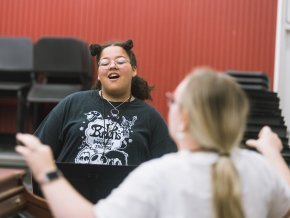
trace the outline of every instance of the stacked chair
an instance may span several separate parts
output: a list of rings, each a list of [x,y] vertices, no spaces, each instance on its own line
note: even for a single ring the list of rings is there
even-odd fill
[[[39,106],[45,104],[55,104],[68,95],[74,92],[84,90],[90,89],[93,71],[92,64],[92,60],[90,56],[87,44],[81,40],[75,38],[61,37],[42,37],[34,44],[34,70],[32,78],[32,85],[27,96],[27,100],[33,111],[33,128],[34,130],[42,119],[39,115]]]
[[[0,97],[3,99],[16,99],[17,103],[16,126],[16,130],[21,132],[25,130],[26,98],[27,93],[31,85],[30,75],[33,70],[33,43],[31,39],[20,37],[0,37]]]
[[[285,160],[290,164],[290,152],[287,132],[287,128],[284,121],[284,117],[282,116],[282,112],[279,106],[280,100],[276,93],[270,90],[269,80],[266,74],[262,72],[250,72],[230,71],[226,71],[226,73],[234,77],[244,90],[249,98],[250,104],[250,112],[249,117],[247,122],[247,126],[244,135],[243,142],[250,138],[254,139],[258,137],[259,132],[264,125],[270,126],[274,132],[278,134],[283,144],[283,148],[282,153]]]

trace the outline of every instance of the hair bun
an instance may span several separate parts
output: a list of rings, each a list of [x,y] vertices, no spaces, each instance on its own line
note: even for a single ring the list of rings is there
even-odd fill
[[[91,44],[89,47],[91,55],[94,56],[98,56],[100,53],[102,49],[102,47],[98,44]]]
[[[124,45],[124,48],[127,50],[129,50],[133,48],[133,41],[130,39],[126,41]]]

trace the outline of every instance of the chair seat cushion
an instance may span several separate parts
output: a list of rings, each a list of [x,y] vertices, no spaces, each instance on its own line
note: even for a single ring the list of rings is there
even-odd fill
[[[18,82],[0,82],[0,90],[3,91],[16,91],[26,88],[30,87],[30,83]]]
[[[46,84],[44,85],[36,84],[31,87],[27,97],[28,101],[37,103],[46,102],[56,103],[68,95],[81,90],[82,89],[81,85],[75,85],[55,84]]]

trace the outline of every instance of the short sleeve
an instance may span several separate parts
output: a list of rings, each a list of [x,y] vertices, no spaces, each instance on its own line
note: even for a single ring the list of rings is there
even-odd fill
[[[95,205],[94,210],[96,217],[101,218],[111,218],[115,217],[122,218],[135,217],[142,218],[155,217],[157,213],[156,209],[158,207],[160,200],[160,187],[158,188],[156,184],[158,184],[157,180],[158,178],[152,169],[150,171],[146,164],[146,167],[143,163],[131,173],[117,189],[114,189],[112,193],[105,199],[101,200]]]
[[[63,116],[62,113],[62,104],[57,104],[41,123],[38,127],[34,134],[35,135],[45,144],[50,145],[53,151],[54,157],[56,158],[60,149],[62,145],[62,143],[60,139],[62,134],[62,123],[60,117]]]
[[[272,192],[272,196],[271,201],[269,205],[269,213],[268,217],[271,218],[283,217],[288,211],[290,208],[290,188],[288,184],[279,176],[281,175],[276,175],[276,172],[272,172],[274,173],[273,179],[274,179],[273,183],[274,187]]]
[[[154,112],[151,117],[151,127],[152,125],[151,132],[152,130],[151,136],[152,134],[150,146],[151,146],[151,154],[153,158],[160,157],[167,153],[174,152],[178,151],[176,145],[172,139],[169,134],[168,128],[164,120],[158,112],[154,110]]]

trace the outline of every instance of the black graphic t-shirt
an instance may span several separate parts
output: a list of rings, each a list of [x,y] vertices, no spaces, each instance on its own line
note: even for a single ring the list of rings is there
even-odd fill
[[[119,111],[119,115],[115,118],[110,111],[114,108],[105,100],[100,97],[97,90],[90,90],[75,93],[62,100],[48,115],[36,130],[35,135],[39,137],[42,142],[51,146],[55,158],[57,162],[64,162],[117,165],[137,165],[150,159],[162,156],[163,154],[176,151],[176,146],[169,136],[166,124],[159,113],[153,107],[141,100],[137,99],[120,105],[121,102],[111,102]]]

